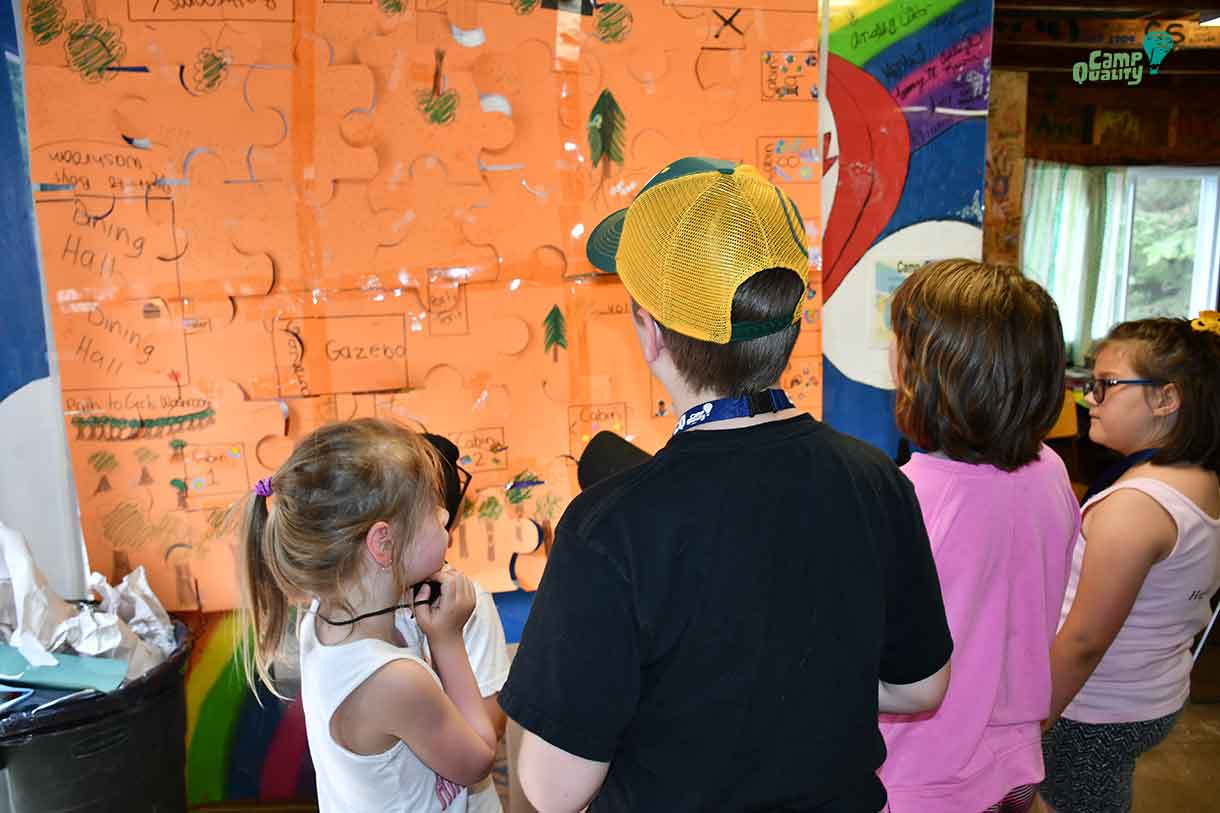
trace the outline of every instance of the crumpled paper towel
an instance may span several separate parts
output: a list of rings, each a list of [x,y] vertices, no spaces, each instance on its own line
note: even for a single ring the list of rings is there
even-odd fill
[[[58,627],[75,613],[74,608],[55,594],[47,584],[45,578],[35,563],[22,534],[0,523],[0,551],[3,555],[0,565],[0,579],[9,581],[12,599],[5,609],[11,608],[12,630],[8,643],[17,648],[32,666],[55,666],[58,662],[49,650]]]
[[[142,566],[129,573],[117,587],[111,586],[101,574],[92,573],[89,587],[101,598],[97,606],[74,606],[55,595],[34,562],[22,534],[0,524],[0,640],[6,638],[33,666],[55,666],[58,662],[52,653],[59,650],[71,650],[80,655],[116,658],[128,661],[127,680],[133,680],[166,659],[176,648],[173,622],[149,586]],[[5,636],[6,627],[12,628],[11,634]]]

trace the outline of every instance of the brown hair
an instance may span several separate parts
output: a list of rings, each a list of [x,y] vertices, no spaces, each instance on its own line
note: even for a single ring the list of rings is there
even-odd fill
[[[913,273],[896,291],[891,302],[891,320],[896,340],[896,417],[900,429],[919,447],[968,463],[985,463],[1010,472],[1038,458],[1041,441],[1054,424],[1063,404],[1066,353],[1057,307],[1045,290],[1012,267],[990,265],[962,258],[928,263]]]
[[[357,575],[367,533],[377,521],[387,521],[395,528],[393,554],[395,563],[401,561],[413,532],[427,512],[443,504],[441,466],[435,449],[419,435],[395,423],[374,419],[360,419],[321,427],[302,440],[285,463],[271,476],[271,498],[252,493],[246,501],[240,536],[243,604],[253,632],[243,652],[248,683],[253,687],[256,677],[275,692],[269,669],[289,625],[290,609],[315,597],[345,604],[344,594]],[[404,593],[408,585],[397,585]]]
[[[786,367],[800,330],[799,322],[766,336],[727,344],[719,344],[692,338],[658,324],[661,334],[676,369],[690,387],[698,391],[710,392],[722,397],[734,397],[762,391],[776,383]],[[762,321],[791,316],[806,288],[797,273],[785,268],[770,268],[753,275],[741,284],[735,293],[731,313],[732,322]],[[633,314],[638,315],[639,306],[633,301]]]
[[[1205,330],[1193,329],[1189,320],[1172,318],[1155,318],[1121,323],[1113,327],[1095,349],[1097,354],[1108,345],[1120,342],[1131,342],[1131,364],[1138,376],[1173,384],[1179,393],[1180,405],[1176,417],[1153,462],[1162,465],[1189,463],[1220,473],[1220,336]]]

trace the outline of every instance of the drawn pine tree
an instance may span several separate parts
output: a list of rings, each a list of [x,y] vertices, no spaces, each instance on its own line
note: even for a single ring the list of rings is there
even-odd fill
[[[517,518],[524,518],[524,505],[531,495],[532,489],[540,480],[537,474],[527,469],[520,472],[513,477],[507,492],[507,500],[516,510]]]
[[[557,363],[558,359],[558,348],[562,347],[567,350],[566,331],[566,323],[565,318],[558,305],[553,305],[543,321],[545,331],[544,344],[544,353],[548,350],[552,352],[553,361]]]
[[[169,484],[177,490],[177,507],[181,510],[186,510],[190,507],[187,501],[188,485],[184,480],[179,478],[175,478],[170,480]]]
[[[107,476],[111,472],[118,466],[118,461],[111,452],[94,452],[88,459],[91,466],[101,476],[93,494],[94,495],[108,491],[112,488]]]
[[[178,438],[169,441],[169,445],[172,451],[170,462],[180,462],[184,460],[183,451],[187,444],[187,441]]]
[[[147,447],[139,447],[134,453],[138,461],[141,465],[141,472],[138,485],[143,486],[153,485],[154,481],[149,472],[148,465],[157,459],[160,456]]]
[[[487,555],[488,561],[495,561],[495,541],[494,537],[495,523],[503,515],[503,508],[496,496],[489,496],[480,505],[478,509],[478,515],[485,522],[488,544]]]
[[[616,163],[621,167],[624,161],[624,147],[626,123],[625,114],[611,92],[607,89],[601,92],[591,111],[587,125],[591,164],[595,168],[601,165],[602,173],[597,190],[599,193],[610,175],[611,163]]]

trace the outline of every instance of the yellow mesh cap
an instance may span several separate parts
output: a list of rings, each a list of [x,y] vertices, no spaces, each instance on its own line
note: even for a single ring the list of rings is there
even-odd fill
[[[809,263],[804,225],[793,202],[753,167],[699,159],[682,159],[655,176],[624,213],[617,213],[597,228],[610,234],[600,242],[618,239],[613,265],[632,297],[664,326],[693,338],[721,344],[774,333],[799,319],[801,303],[799,298],[790,319],[731,325],[732,302],[739,284],[762,270],[775,267],[791,269],[807,284]],[[590,246],[590,259],[599,265]]]

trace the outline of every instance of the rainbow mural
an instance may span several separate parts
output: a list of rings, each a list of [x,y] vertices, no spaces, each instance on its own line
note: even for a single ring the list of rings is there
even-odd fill
[[[236,649],[243,630],[238,612],[186,616],[196,636],[186,681],[187,723],[187,799],[190,805],[233,799],[268,801],[311,799],[316,797],[314,774],[308,751],[304,715],[299,699],[284,702],[260,687],[257,696],[246,683]]]
[[[908,270],[929,259],[957,256],[980,258],[982,249],[982,212],[993,10],[990,0],[861,0],[831,3],[825,85],[820,116],[823,148],[823,277],[824,421],[894,454],[900,438],[893,417],[893,395],[888,366],[888,295]]]

